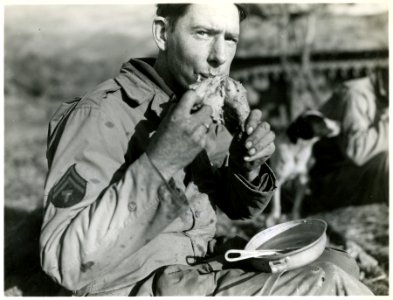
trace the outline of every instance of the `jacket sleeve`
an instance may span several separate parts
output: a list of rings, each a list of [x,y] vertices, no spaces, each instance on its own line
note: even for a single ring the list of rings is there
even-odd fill
[[[370,115],[370,107],[377,105],[369,102],[377,99],[370,99],[371,95],[353,89],[343,88],[337,96],[343,98],[345,104],[342,119],[342,131],[339,137],[339,144],[343,153],[357,165],[362,165],[379,153],[388,151],[388,115],[376,109],[375,116]]]
[[[269,203],[276,188],[276,179],[270,167],[266,163],[261,166],[259,176],[252,182],[250,182],[241,175],[236,173],[227,165],[224,166],[217,170],[215,175],[219,184],[220,188],[215,196],[215,201],[219,208],[230,218],[234,220],[239,219],[248,219],[262,213],[263,211]]]
[[[206,152],[202,152],[193,163],[193,179],[198,186],[200,191],[208,194],[214,203],[230,218],[234,220],[239,219],[248,219],[261,213],[269,203],[276,188],[276,179],[274,173],[266,163],[261,166],[258,177],[251,183],[245,178],[231,169],[228,163],[228,154],[220,167],[212,165]]]
[[[49,162],[50,167],[45,186],[45,214],[40,239],[40,251],[42,267],[55,281],[70,290],[77,290],[89,284],[102,275],[113,270],[129,256],[156,236],[188,206],[187,200],[183,194],[169,185],[151,163],[145,153],[128,165],[124,158],[130,137],[125,136],[120,129],[122,125],[114,112],[108,112],[96,104],[88,104],[80,105],[69,115],[62,132],[51,136],[51,142],[55,141],[57,145],[53,160]],[[120,171],[123,175],[114,182],[112,176]],[[128,128],[132,135],[134,128]],[[65,117],[60,114],[58,118]]]

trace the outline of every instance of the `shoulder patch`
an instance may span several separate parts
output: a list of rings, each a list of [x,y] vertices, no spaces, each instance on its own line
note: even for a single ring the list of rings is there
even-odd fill
[[[70,167],[58,182],[54,185],[50,191],[49,195],[49,199],[55,207],[61,208],[65,208],[70,207],[78,203],[83,199],[85,195],[87,182],[84,178],[80,176],[76,170],[76,163]]]

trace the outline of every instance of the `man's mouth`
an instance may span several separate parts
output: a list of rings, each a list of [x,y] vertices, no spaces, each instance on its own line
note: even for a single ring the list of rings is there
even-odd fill
[[[201,81],[209,78],[213,76],[210,75],[205,73],[200,73],[198,74],[197,75],[197,82],[200,82]]]
[[[208,73],[198,73],[196,77],[196,81],[199,82],[206,79],[214,77],[220,75],[217,73],[218,74]]]

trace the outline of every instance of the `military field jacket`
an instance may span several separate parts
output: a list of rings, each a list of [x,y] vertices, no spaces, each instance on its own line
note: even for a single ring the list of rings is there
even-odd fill
[[[336,137],[322,139],[314,145],[313,152],[315,159],[315,163],[310,172],[313,203],[323,203],[324,207],[333,208],[345,205],[357,205],[388,201],[389,193],[389,161],[388,157],[389,143],[389,121],[387,101],[377,96],[375,85],[370,78],[360,78],[343,83],[335,92],[331,98],[319,109],[326,117],[340,122],[340,134]]]
[[[175,264],[190,264],[206,255],[208,241],[214,237],[216,225],[215,207],[219,207],[232,219],[248,218],[261,212],[269,202],[275,187],[274,175],[266,164],[262,166],[257,182],[250,183],[241,176],[232,172],[228,165],[227,155],[231,137],[223,125],[217,125],[210,134],[207,148],[186,168],[176,173],[169,181],[165,180],[146,155],[145,150],[169,104],[177,99],[150,65],[143,60],[132,60],[125,64],[118,76],[103,83],[80,99],[62,104],[49,123],[47,155],[49,170],[45,186],[45,212],[40,241],[41,262],[44,271],[65,288],[80,294],[97,294],[119,290],[126,295],[134,284],[160,267]]]
[[[388,139],[389,120],[388,111],[388,105],[381,105],[381,101],[377,96],[376,89],[370,78],[366,77],[345,82],[338,88],[330,99],[320,109],[325,116],[341,123],[341,130],[340,134],[335,141],[338,146],[340,151],[348,160],[357,165],[361,166],[380,153],[387,152],[389,144]]]

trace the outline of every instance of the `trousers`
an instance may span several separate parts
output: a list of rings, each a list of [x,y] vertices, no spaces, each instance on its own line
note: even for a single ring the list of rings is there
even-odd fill
[[[323,254],[315,261],[306,266],[292,270],[274,274],[261,272],[240,264],[228,265],[222,255],[199,264],[191,266],[181,265],[171,265],[158,269],[136,285],[129,295],[136,296],[265,296],[273,295],[288,296],[295,295],[299,296],[314,295],[338,296],[349,295],[374,295],[364,284],[359,281],[359,269],[354,259],[349,256],[346,252],[330,248],[326,248]]]

